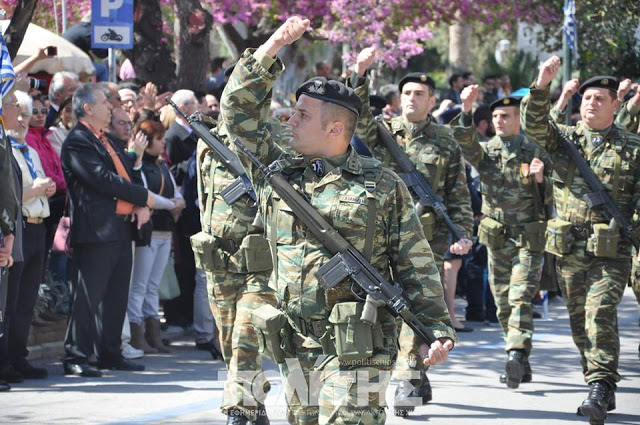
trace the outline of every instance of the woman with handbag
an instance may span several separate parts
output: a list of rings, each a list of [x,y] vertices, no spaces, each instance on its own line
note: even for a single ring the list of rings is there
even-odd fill
[[[136,129],[146,135],[148,144],[142,159],[142,176],[147,188],[154,193],[172,200],[176,207],[171,210],[154,210],[152,218],[142,230],[147,231],[138,234],[127,310],[131,328],[131,345],[148,353],[167,353],[171,351],[162,343],[159,315],[159,303],[158,288],[171,251],[172,231],[181,211],[185,205],[184,201],[167,166],[162,159],[162,153],[165,145],[164,136],[164,127],[157,121],[148,120],[140,123]]]

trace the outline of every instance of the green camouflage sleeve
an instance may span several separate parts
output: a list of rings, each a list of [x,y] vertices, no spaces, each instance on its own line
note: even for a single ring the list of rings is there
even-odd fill
[[[542,185],[541,191],[543,195],[543,204],[548,206],[553,205],[553,182],[551,178],[553,169],[553,164],[550,157],[546,151],[542,150],[540,157],[544,164],[544,179]]]
[[[640,105],[635,105],[628,101],[619,108],[619,112],[616,117],[616,122],[624,127],[628,131],[632,133],[637,133],[639,129],[640,121]]]
[[[420,321],[434,332],[436,337],[448,337],[457,342],[457,338],[444,300],[443,291],[438,270],[430,247],[425,237],[412,204],[412,198],[407,188],[400,178],[394,174],[396,182],[395,197],[389,197],[391,204],[388,209],[389,229],[389,239],[388,244],[390,255],[390,259],[394,280],[398,281],[403,285],[405,295],[411,304],[412,310]]]
[[[351,87],[362,102],[363,107],[361,115],[359,116],[356,130],[356,134],[371,150],[377,142],[377,130],[376,123],[372,114],[369,101],[369,79],[365,77],[358,77],[354,73],[354,76],[347,80],[347,86]]]
[[[15,190],[11,160],[12,153],[8,138],[3,134],[0,140],[0,183],[0,198],[1,202],[0,207],[0,230],[2,234],[6,236],[14,232],[20,206]]]
[[[268,57],[256,58],[254,49],[247,49],[236,65],[223,92],[220,108],[220,118],[224,126],[224,130],[232,139],[237,137],[264,163],[269,164],[283,153],[271,138],[268,119],[273,85],[278,76],[282,73],[284,66],[280,60]],[[240,159],[254,181],[258,178],[257,170],[244,154],[239,153]],[[235,150],[233,143],[230,148]]]
[[[565,115],[566,107],[565,110],[561,110],[557,109],[555,107],[550,109],[550,118],[555,122],[559,124],[561,124],[565,123],[565,121],[566,113]]]
[[[520,111],[522,129],[524,130],[528,138],[537,143],[549,153],[555,152],[560,146],[559,140],[558,125],[550,118],[550,110],[549,87],[539,88],[533,83],[532,83],[530,92],[522,99]]]
[[[455,148],[449,161],[449,165],[446,171],[445,190],[445,195],[447,211],[453,222],[457,226],[470,238],[473,233],[473,215],[471,207],[471,199],[466,180],[466,174],[462,154],[460,147],[455,141],[452,131],[449,136]]]
[[[464,157],[474,168],[478,169],[480,163],[484,156],[484,152],[479,142],[476,128],[471,114],[462,113],[453,119],[451,127],[454,133],[454,136],[460,147]]]

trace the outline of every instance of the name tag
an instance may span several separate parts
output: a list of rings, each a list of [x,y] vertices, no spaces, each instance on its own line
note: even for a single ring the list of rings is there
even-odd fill
[[[364,203],[364,199],[358,196],[346,195],[344,195],[339,198],[339,202],[352,203],[356,204],[360,204]]]

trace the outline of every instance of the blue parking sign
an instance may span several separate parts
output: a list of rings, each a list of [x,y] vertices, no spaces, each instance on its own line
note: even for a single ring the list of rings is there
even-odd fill
[[[133,0],[92,0],[92,20],[91,24],[92,44],[92,48],[103,49],[109,48],[128,49],[133,49]]]

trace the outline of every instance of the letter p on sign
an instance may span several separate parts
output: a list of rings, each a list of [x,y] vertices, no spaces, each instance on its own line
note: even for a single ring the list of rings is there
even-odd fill
[[[124,0],[101,0],[101,4],[100,8],[101,12],[101,17],[106,18],[108,18],[110,10],[116,10],[120,8],[123,4]]]

